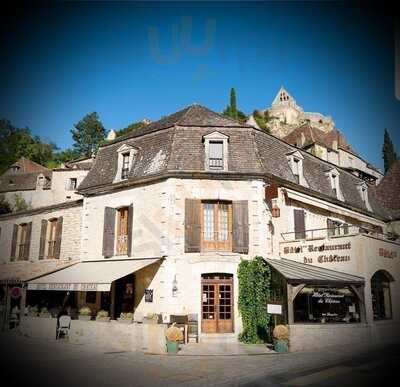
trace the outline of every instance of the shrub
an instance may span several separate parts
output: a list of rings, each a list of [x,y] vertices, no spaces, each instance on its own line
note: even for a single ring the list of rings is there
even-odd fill
[[[289,339],[289,330],[287,326],[285,325],[276,325],[273,331],[273,335],[275,339],[280,340],[288,341]]]
[[[133,318],[133,312],[129,312],[125,313],[121,313],[120,315],[120,319],[128,320],[132,320]]]
[[[158,314],[156,313],[148,313],[146,316],[147,319],[152,320],[158,320]]]
[[[90,308],[86,306],[85,306],[79,309],[79,315],[86,316],[90,316],[92,313]]]
[[[176,326],[174,322],[173,325],[168,328],[167,329],[165,334],[166,338],[170,341],[174,341],[174,342],[183,340],[183,334],[181,330],[177,327]]]

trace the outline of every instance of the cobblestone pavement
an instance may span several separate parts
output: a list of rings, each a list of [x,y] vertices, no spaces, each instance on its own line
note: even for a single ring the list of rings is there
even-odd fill
[[[343,345],[322,350],[299,353],[281,354],[270,353],[257,355],[213,356],[185,356],[151,355],[135,352],[112,352],[99,348],[24,337],[13,334],[0,334],[2,374],[2,380],[7,380],[6,386],[97,386],[111,386],[154,387],[185,386],[189,387],[206,386],[327,386],[376,386],[383,387],[399,363],[400,352],[395,344],[389,347],[377,346],[347,347]]]

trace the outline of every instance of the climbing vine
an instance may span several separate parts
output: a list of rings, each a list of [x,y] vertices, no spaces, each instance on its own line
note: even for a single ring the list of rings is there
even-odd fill
[[[270,293],[270,285],[271,273],[269,267],[262,257],[257,256],[251,260],[242,260],[239,265],[238,271],[239,298],[238,303],[239,311],[241,315],[243,324],[243,331],[239,336],[239,340],[246,343],[261,343],[265,341],[267,336],[267,328],[269,321],[269,316],[266,309],[268,300]]]

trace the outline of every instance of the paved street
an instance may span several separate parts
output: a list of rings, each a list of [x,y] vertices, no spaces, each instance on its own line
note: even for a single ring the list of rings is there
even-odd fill
[[[7,386],[108,386],[112,385],[119,386],[145,387],[192,386],[347,386],[381,386],[392,385],[391,378],[400,359],[400,351],[396,345],[388,346],[363,347],[359,350],[343,346],[317,351],[281,355],[273,353],[259,355],[217,356],[161,356],[129,352],[110,352],[104,349],[70,344],[66,342],[54,342],[23,337],[4,333],[1,337],[1,350],[2,380],[8,380]]]

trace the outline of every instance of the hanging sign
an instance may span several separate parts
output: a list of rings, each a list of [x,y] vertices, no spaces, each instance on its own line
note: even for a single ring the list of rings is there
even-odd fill
[[[145,295],[145,302],[153,302],[153,289],[145,289],[144,293]]]
[[[278,304],[267,304],[267,313],[272,314],[276,314],[281,315],[282,313],[282,305]]]

